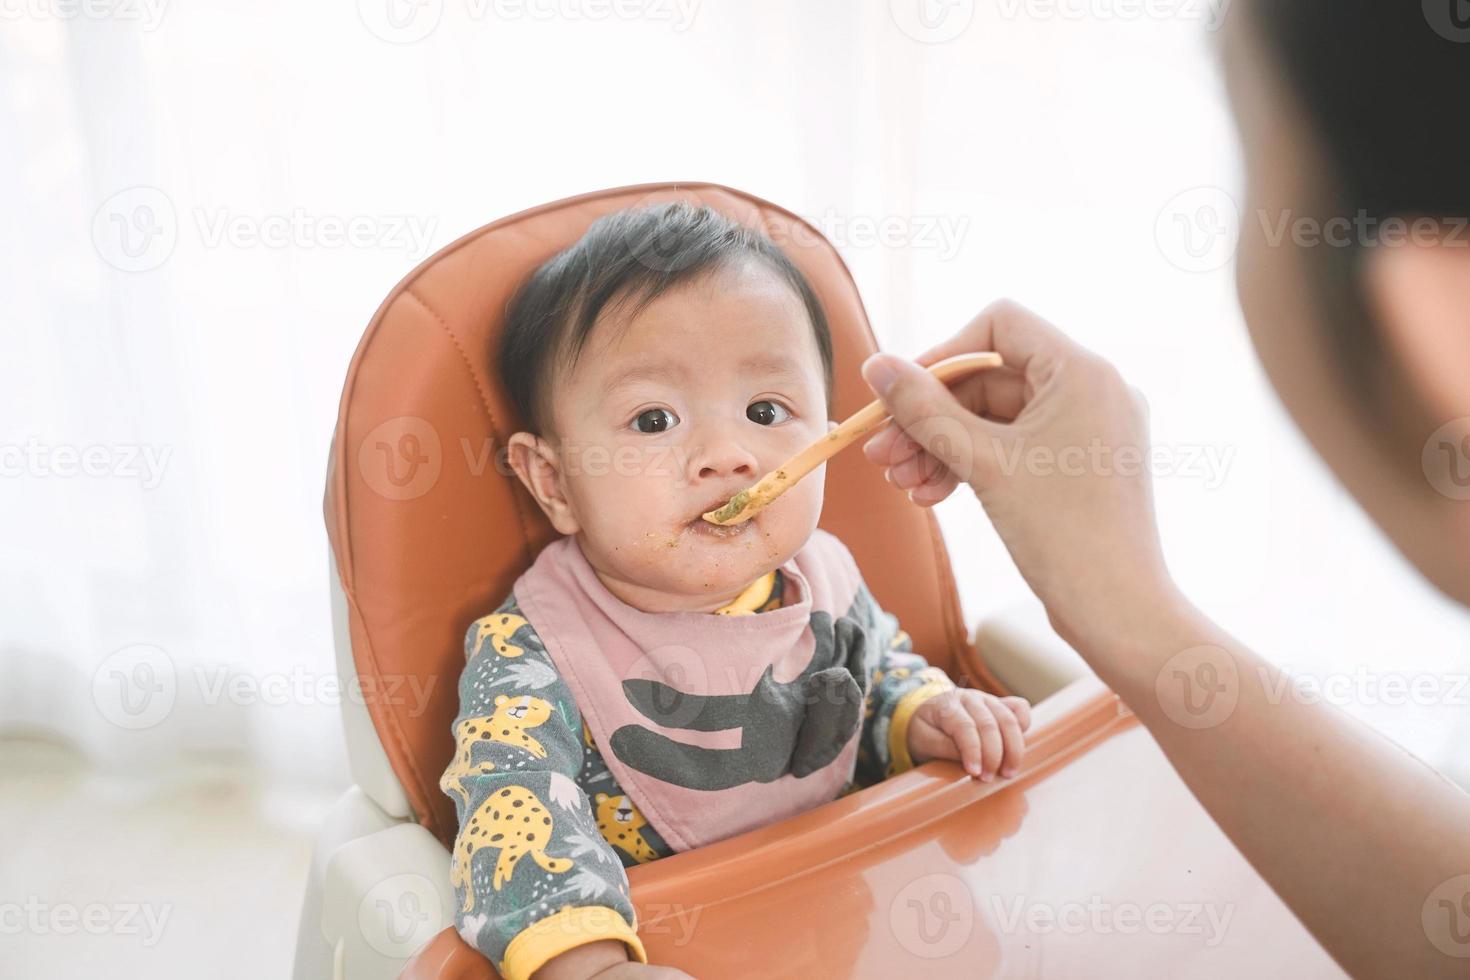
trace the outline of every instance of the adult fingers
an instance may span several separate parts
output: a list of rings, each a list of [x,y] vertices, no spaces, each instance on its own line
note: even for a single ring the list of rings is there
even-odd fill
[[[1021,375],[1029,373],[1034,360],[1046,361],[1077,347],[1064,333],[1020,304],[1004,298],[987,306],[953,336],[922,353],[915,361],[926,367],[947,357],[979,351],[993,351],[1000,354],[1006,366]]]

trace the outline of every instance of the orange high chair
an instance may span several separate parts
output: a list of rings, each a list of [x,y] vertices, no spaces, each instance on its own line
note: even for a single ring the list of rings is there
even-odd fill
[[[940,530],[932,512],[913,505],[859,452],[849,450],[829,462],[822,525],[848,544],[881,606],[897,615],[918,650],[962,684],[1022,694],[1036,705],[1023,769],[1011,780],[981,784],[948,762],[933,762],[780,823],[629,870],[639,929],[652,963],[679,967],[697,977],[1142,977],[1341,976],[1336,967],[1212,823],[1129,712],[1046,627],[1039,610],[1012,611],[967,630]],[[606,213],[641,204],[685,198],[767,231],[809,278],[829,317],[835,351],[834,418],[844,418],[872,399],[858,366],[876,347],[856,286],[831,243],[797,216],[748,194],[711,184],[658,184],[598,192],[539,207],[484,226],[427,259],[390,293],[368,327],[348,370],[331,452],[324,508],[332,554],[332,596],[339,671],[361,683],[363,697],[342,699],[353,785],[333,808],[316,843],[298,936],[295,980],[495,977],[494,967],[455,932],[449,871],[456,810],[437,784],[454,751],[452,732],[466,625],[494,608],[555,533],[498,453],[518,424],[493,365],[506,304],[520,280]]]

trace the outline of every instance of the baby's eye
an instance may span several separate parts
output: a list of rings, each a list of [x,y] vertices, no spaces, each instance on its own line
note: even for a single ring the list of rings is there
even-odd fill
[[[633,426],[637,431],[647,434],[657,434],[668,430],[678,423],[678,417],[668,410],[661,408],[645,410],[634,419]],[[667,421],[660,417],[666,415]]]
[[[776,402],[768,400],[762,400],[751,404],[747,409],[747,416],[750,420],[762,425],[772,425],[791,417],[790,412],[783,406]]]

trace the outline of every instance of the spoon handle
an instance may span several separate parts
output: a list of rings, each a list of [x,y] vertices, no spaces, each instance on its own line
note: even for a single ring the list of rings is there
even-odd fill
[[[701,515],[711,523],[726,525],[743,522],[768,505],[807,474],[864,435],[890,419],[882,400],[874,400],[751,487],[738,493],[727,505]],[[928,366],[929,372],[946,384],[978,371],[999,366],[1003,363],[999,354],[987,352],[957,355]]]

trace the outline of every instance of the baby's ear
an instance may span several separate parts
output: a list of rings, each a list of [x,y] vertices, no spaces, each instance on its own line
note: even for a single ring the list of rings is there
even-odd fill
[[[506,452],[510,466],[558,532],[565,536],[576,534],[581,528],[567,500],[559,456],[547,441],[532,433],[523,431],[514,433],[506,443]]]

